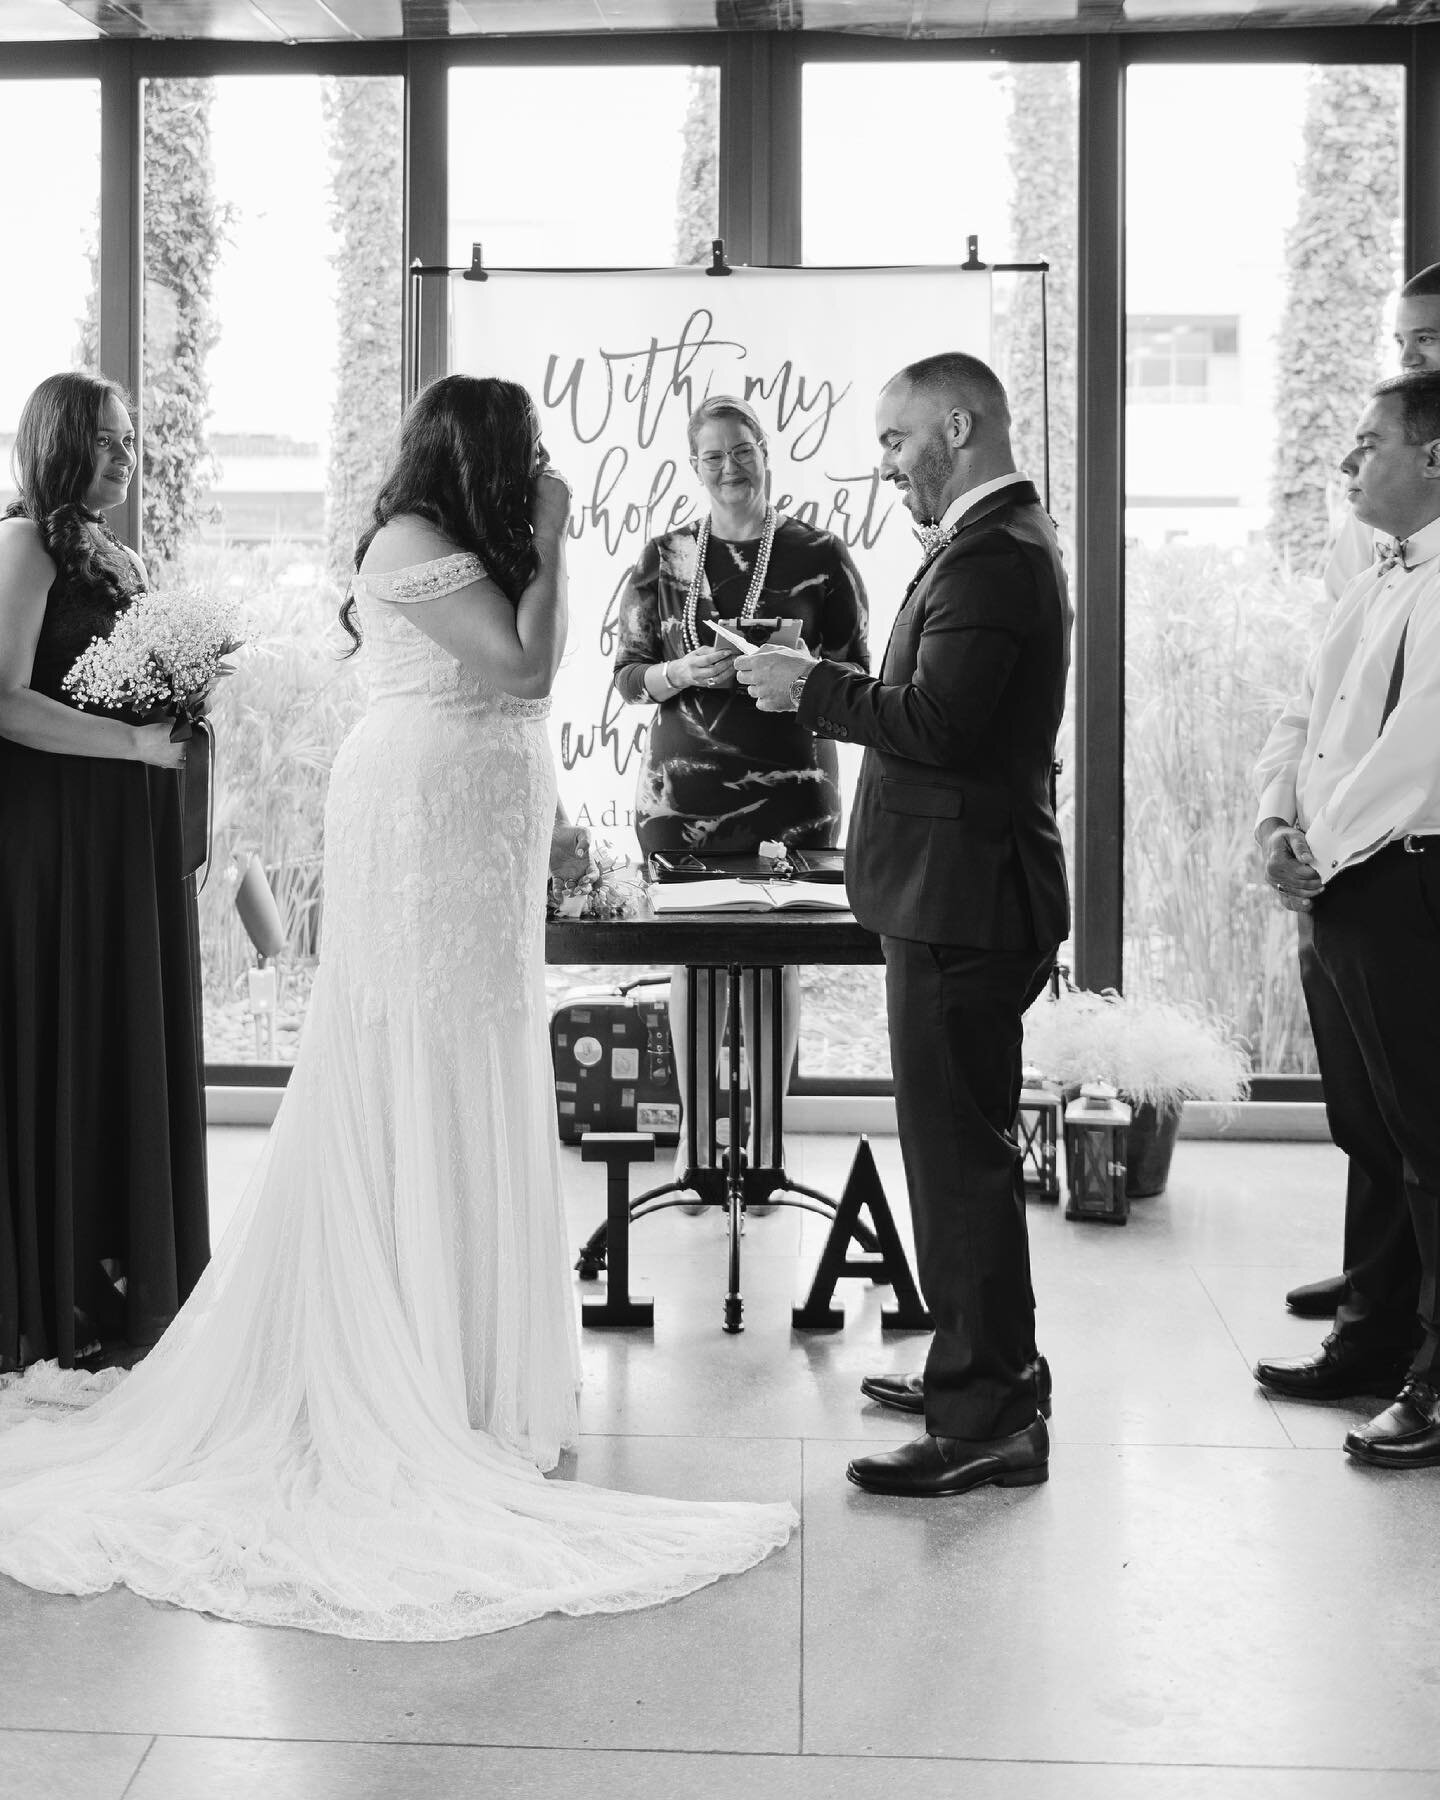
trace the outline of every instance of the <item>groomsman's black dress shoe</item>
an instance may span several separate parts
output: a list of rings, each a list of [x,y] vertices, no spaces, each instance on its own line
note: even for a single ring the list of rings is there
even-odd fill
[[[1260,1384],[1284,1396],[1306,1400],[1322,1401],[1361,1395],[1394,1393],[1403,1381],[1409,1359],[1404,1353],[1359,1349],[1332,1334],[1325,1339],[1319,1351],[1306,1357],[1262,1360],[1255,1365],[1254,1376]]]
[[[865,1376],[860,1383],[862,1394],[884,1406],[917,1414],[924,1413],[923,1375],[919,1374],[890,1373]],[[1033,1365],[1038,1411],[1048,1420],[1052,1411],[1052,1379],[1047,1359],[1040,1354]]]
[[[1440,1465],[1440,1392],[1428,1382],[1411,1376],[1403,1385],[1395,1402],[1375,1419],[1347,1434],[1343,1448],[1357,1459],[1376,1466],[1395,1469],[1413,1469]]]
[[[1332,1320],[1347,1296],[1348,1286],[1344,1273],[1337,1276],[1295,1287],[1285,1294],[1287,1310],[1299,1317]]]
[[[847,1466],[847,1479],[869,1492],[910,1497],[941,1497],[961,1494],[988,1483],[1004,1487],[1036,1485],[1047,1480],[1049,1443],[1045,1422],[1038,1415],[1029,1425],[1010,1436],[986,1442],[924,1435],[898,1449],[857,1459]]]

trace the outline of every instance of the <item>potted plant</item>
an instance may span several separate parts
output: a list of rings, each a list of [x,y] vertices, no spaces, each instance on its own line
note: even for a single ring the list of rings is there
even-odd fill
[[[1098,993],[1071,990],[1039,999],[1024,1019],[1024,1060],[1063,1090],[1078,1090],[1083,1082],[1105,1082],[1114,1087],[1133,1110],[1128,1143],[1126,1192],[1132,1197],[1148,1197],[1164,1190],[1184,1102],[1193,1099],[1233,1104],[1248,1093],[1248,1062],[1242,1043],[1221,1020],[1197,1007],[1156,1000],[1128,998],[1112,990]]]

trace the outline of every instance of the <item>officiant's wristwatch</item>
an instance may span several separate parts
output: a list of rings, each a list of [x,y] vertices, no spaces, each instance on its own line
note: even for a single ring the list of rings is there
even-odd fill
[[[789,685],[789,698],[792,708],[798,710],[804,686],[813,664],[810,664],[793,678]]]

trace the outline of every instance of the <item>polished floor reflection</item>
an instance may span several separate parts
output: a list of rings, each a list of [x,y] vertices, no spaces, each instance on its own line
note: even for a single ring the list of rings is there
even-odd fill
[[[1247,1376],[1256,1355],[1308,1348],[1322,1332],[1283,1313],[1284,1287],[1330,1271],[1339,1241],[1341,1160],[1330,1146],[1181,1142],[1169,1193],[1135,1205],[1125,1230],[1066,1222],[1055,1207],[1031,1211],[1041,1335],[1056,1381],[1049,1485],[924,1504],[864,1496],[842,1479],[848,1454],[908,1435],[905,1421],[860,1399],[861,1372],[911,1363],[919,1341],[880,1338],[881,1293],[850,1281],[843,1333],[792,1335],[788,1311],[818,1254],[820,1225],[786,1209],[750,1219],[744,1244],[745,1333],[721,1332],[726,1247],[719,1219],[667,1213],[636,1228],[632,1286],[655,1294],[655,1333],[586,1334],[585,1440],[563,1472],[603,1483],[682,1495],[791,1498],[803,1511],[803,1535],[763,1567],[666,1608],[615,1617],[543,1621],[490,1638],[432,1646],[375,1645],[235,1626],[150,1605],[123,1591],[80,1602],[0,1584],[0,1792],[37,1800],[426,1800],[457,1795],[822,1800],[964,1796],[966,1800],[1426,1800],[1440,1790],[1440,1665],[1433,1626],[1440,1583],[1440,1469],[1400,1477],[1350,1465],[1339,1442],[1366,1402],[1315,1408],[1264,1399]],[[217,1215],[229,1216],[264,1132],[222,1127],[210,1132]],[[563,1153],[574,1243],[604,1215],[604,1169]],[[792,1174],[838,1192],[852,1146],[818,1135],[792,1144]],[[894,1139],[873,1142],[889,1192],[904,1195]]]

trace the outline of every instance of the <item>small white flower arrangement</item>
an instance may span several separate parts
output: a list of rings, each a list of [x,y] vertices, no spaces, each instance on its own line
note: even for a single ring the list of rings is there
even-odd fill
[[[1174,1111],[1189,1099],[1232,1104],[1245,1098],[1249,1085],[1249,1064],[1243,1042],[1220,1020],[1195,1006],[1155,1000],[1132,1000],[1112,990],[1101,993],[1070,990],[1054,998],[1047,993],[1031,1007],[1024,1020],[1024,1060],[1061,1088],[1096,1082],[1107,1083],[1136,1107],[1151,1103],[1160,1111]]]
[[[184,586],[144,593],[117,618],[113,631],[107,637],[96,637],[77,659],[62,683],[80,705],[129,712],[145,717],[157,714],[191,720],[199,716],[216,681],[230,670],[223,659],[244,644],[247,625],[241,603],[232,595]]]
[[[566,878],[551,876],[548,916],[569,919],[617,919],[637,916],[642,910],[647,880],[642,862],[635,862],[608,840],[590,836],[586,868],[581,874]]]

